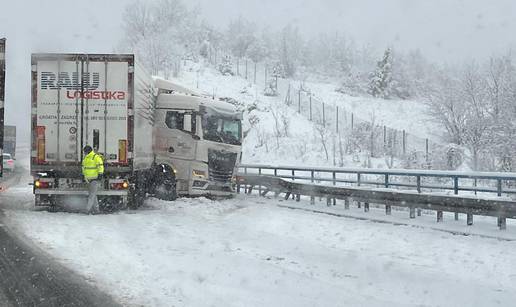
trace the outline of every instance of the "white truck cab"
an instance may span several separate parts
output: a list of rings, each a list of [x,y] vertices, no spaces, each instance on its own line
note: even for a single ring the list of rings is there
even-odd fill
[[[156,163],[169,166],[174,170],[176,179],[176,188],[179,195],[197,196],[201,195],[214,196],[229,196],[233,191],[233,179],[236,172],[236,168],[241,159],[242,141],[242,113],[238,111],[234,105],[209,96],[205,96],[162,79],[154,79],[154,86],[158,92],[154,117],[154,151]]]

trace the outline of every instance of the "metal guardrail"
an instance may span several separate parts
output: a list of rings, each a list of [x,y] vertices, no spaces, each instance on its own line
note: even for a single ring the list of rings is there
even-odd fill
[[[437,221],[441,222],[443,218],[443,211],[454,212],[456,221],[459,213],[467,213],[467,225],[473,225],[473,215],[480,215],[497,217],[500,229],[506,229],[506,218],[516,218],[516,201],[500,197],[478,197],[470,195],[458,195],[459,191],[495,193],[499,196],[506,194],[516,194],[515,190],[501,187],[505,181],[516,183],[516,173],[496,173],[429,171],[328,168],[311,168],[280,166],[256,165],[241,165],[237,187],[239,193],[243,184],[248,194],[256,187],[262,196],[272,191],[276,194],[285,193],[285,199],[292,197],[299,201],[301,195],[310,196],[313,204],[315,197],[322,197],[327,198],[327,205],[335,204],[337,198],[345,200],[345,209],[349,208],[350,201],[363,202],[365,211],[369,211],[369,203],[381,204],[385,205],[386,214],[390,214],[392,206],[404,207],[409,208],[411,218],[415,218],[415,210],[418,209],[418,216],[421,209],[425,209],[437,211]],[[459,185],[459,179],[478,180],[488,180],[496,182],[496,188],[474,186],[470,187]],[[452,186],[422,184],[422,177],[435,178],[445,178],[452,181]],[[410,182],[406,183],[394,182],[389,180],[398,177],[404,178],[409,177],[415,178],[415,183]],[[365,175],[381,176],[384,180],[363,180]],[[354,175],[356,179],[345,179],[339,178],[339,174]],[[434,192],[441,191],[453,190],[455,194],[449,195]],[[333,185],[327,185],[315,184],[329,182]],[[330,178],[321,174],[331,174]]]
[[[334,185],[340,184],[353,184],[359,186],[376,186],[376,187],[413,189],[419,192],[426,191],[452,191],[457,195],[461,190],[475,193],[494,193],[498,196],[516,194],[516,173],[478,172],[436,171],[432,170],[378,169],[352,168],[319,168],[288,166],[254,165],[247,164],[241,164],[238,172],[246,174],[271,175],[277,177],[293,180],[302,180],[312,182],[330,183]],[[448,181],[450,185],[443,185],[441,181]],[[469,181],[469,185],[461,184],[465,181]]]

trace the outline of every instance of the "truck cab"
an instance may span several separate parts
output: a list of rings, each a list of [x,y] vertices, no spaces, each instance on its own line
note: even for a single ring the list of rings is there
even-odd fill
[[[154,117],[154,150],[156,163],[171,167],[175,174],[177,195],[204,196],[229,196],[233,191],[233,179],[236,172],[236,168],[241,159],[242,135],[242,113],[238,112],[235,106],[216,98],[203,95],[162,79],[155,79],[155,87],[158,92]]]

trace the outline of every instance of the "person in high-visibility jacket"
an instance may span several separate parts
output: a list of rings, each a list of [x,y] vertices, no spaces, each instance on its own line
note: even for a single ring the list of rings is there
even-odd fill
[[[91,146],[88,145],[84,147],[84,157],[82,163],[82,173],[86,182],[88,183],[88,193],[89,191],[88,199],[87,212],[90,214],[96,214],[100,212],[99,207],[97,194],[98,188],[98,180],[102,178],[104,174],[104,162],[102,156],[94,152]]]

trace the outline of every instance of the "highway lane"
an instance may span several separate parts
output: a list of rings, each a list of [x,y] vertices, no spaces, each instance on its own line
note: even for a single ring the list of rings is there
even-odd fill
[[[69,270],[54,260],[48,255],[9,229],[3,222],[2,206],[11,205],[4,202],[12,202],[12,199],[4,198],[0,197],[0,306],[121,306],[111,297],[87,282],[79,275]],[[10,185],[19,183],[23,170],[20,170],[3,182],[8,189]]]

